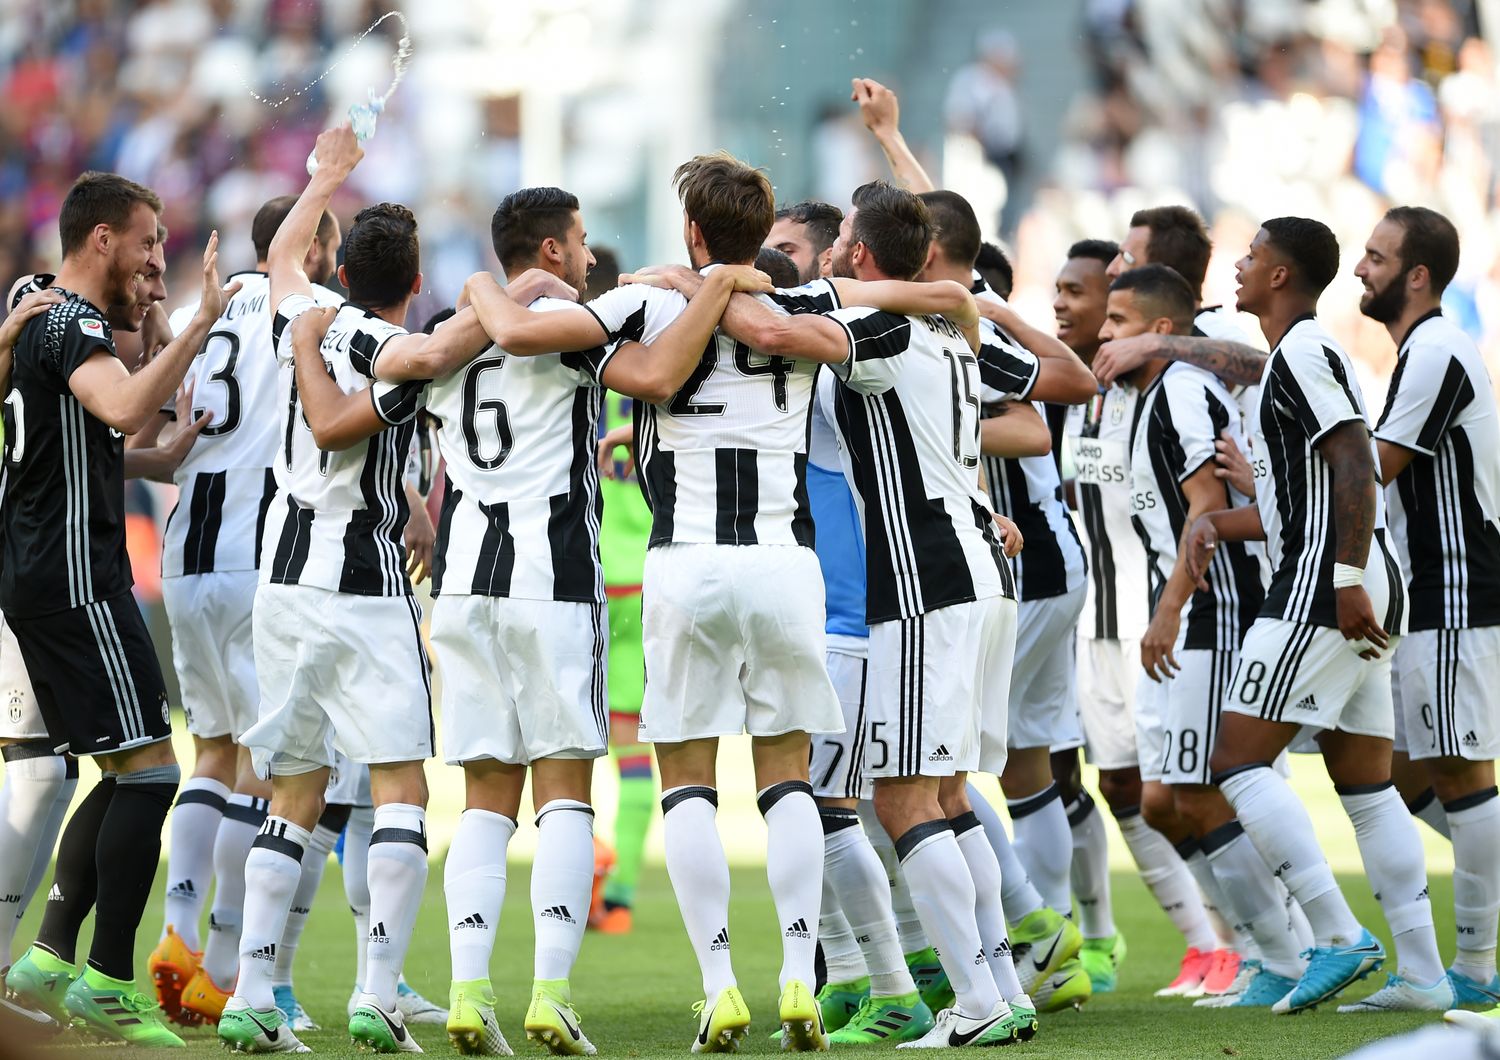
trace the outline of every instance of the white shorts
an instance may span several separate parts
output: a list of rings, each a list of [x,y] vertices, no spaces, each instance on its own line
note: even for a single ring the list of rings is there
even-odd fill
[[[336,752],[325,794],[325,802],[330,805],[371,806],[369,767],[352,761],[345,755]]]
[[[952,605],[909,619],[885,622],[871,626],[870,635],[863,773],[868,777],[948,776],[981,768],[998,774],[1004,767],[1010,669],[1015,639],[1016,603],[1008,598],[998,596]]]
[[[830,648],[826,657],[827,671],[842,708],[845,728],[843,732],[818,734],[811,739],[810,779],[817,797],[842,799],[867,799],[873,797],[873,784],[862,775],[861,763],[864,753],[865,712],[868,677],[868,658]]]
[[[410,596],[362,596],[303,586],[262,584],[257,591],[254,612],[255,661],[260,691],[260,718],[238,741],[250,749],[258,776],[292,775],[334,765],[337,750],[361,765],[425,760],[434,752],[428,660],[420,637],[420,605]]]
[[[1378,660],[1361,660],[1337,628],[1300,624],[1281,619],[1261,617],[1255,620],[1242,643],[1231,687],[1223,705],[1226,710],[1270,721],[1297,724],[1313,730],[1337,729],[1354,734],[1392,739],[1394,730],[1391,678],[1392,652],[1388,649]]]
[[[46,739],[48,734],[31,681],[14,634],[2,616],[0,616],[0,695],[3,699],[3,708],[0,712],[0,739],[11,741]]]
[[[676,742],[730,735],[774,736],[790,732],[822,733],[842,730],[842,711],[825,667],[824,581],[813,549],[782,545],[669,544],[648,550],[643,573],[642,618],[646,681],[638,737],[644,742]]]
[[[1075,639],[1077,624],[1084,605],[1086,589],[1082,586],[1064,595],[1020,603],[1014,659],[1010,689],[1009,748],[1047,747],[1056,752],[1078,747],[1084,743],[1075,692],[1077,657]]]
[[[1473,761],[1489,761],[1500,757],[1500,710],[1492,698],[1496,693],[1495,682],[1500,681],[1500,627],[1493,626],[1451,630],[1426,630],[1409,633],[1400,644],[1393,660],[1393,695],[1396,707],[1396,749],[1405,750],[1412,759],[1458,757]]]
[[[1170,680],[1156,683],[1142,671],[1136,696],[1136,730],[1142,779],[1169,784],[1207,784],[1211,782],[1210,758],[1219,727],[1219,718],[1234,670],[1235,653],[1200,649],[1186,650],[1179,646],[1174,653],[1181,668]]]
[[[444,758],[450,765],[485,759],[521,766],[542,758],[592,759],[605,754],[609,735],[606,686],[607,615],[603,604],[472,595],[442,595],[433,605],[431,641],[441,677]]]
[[[230,736],[238,738],[257,719],[259,698],[253,643],[253,613],[259,573],[251,570],[203,573],[162,579],[162,595],[172,632],[172,654],[189,731],[200,738]]]
[[[1142,672],[1139,660],[1139,641],[1134,639],[1111,640],[1079,637],[1077,654],[1077,698],[1090,763],[1103,771],[1137,767],[1138,757],[1134,716],[1135,687]]]

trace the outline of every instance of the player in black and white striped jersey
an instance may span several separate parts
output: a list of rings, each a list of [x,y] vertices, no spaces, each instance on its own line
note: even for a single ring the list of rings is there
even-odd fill
[[[1214,777],[1257,849],[1302,906],[1315,934],[1308,969],[1273,1011],[1299,1011],[1327,999],[1384,962],[1384,947],[1354,919],[1323,857],[1306,810],[1270,763],[1306,725],[1318,730],[1318,743],[1356,831],[1365,865],[1399,946],[1402,985],[1425,996],[1419,1007],[1444,1008],[1452,998],[1437,950],[1421,852],[1411,821],[1390,783],[1390,650],[1406,626],[1404,579],[1385,542],[1383,505],[1375,487],[1373,445],[1351,362],[1313,316],[1318,297],[1338,271],[1338,244],[1327,226],[1308,218],[1282,217],[1265,221],[1237,268],[1240,309],[1256,314],[1274,349],[1269,356],[1225,340],[1147,335],[1105,344],[1096,356],[1095,374],[1110,381],[1153,355],[1188,360],[1231,382],[1261,385],[1251,431],[1258,463],[1257,506],[1212,514],[1194,523],[1186,544],[1190,569],[1197,578],[1221,540],[1266,540],[1273,572],[1265,604],[1243,643],[1211,761]]]
[[[1437,800],[1453,842],[1457,954],[1448,974],[1459,1004],[1494,1006],[1500,999],[1494,956],[1500,904],[1500,801],[1496,797],[1494,761],[1500,745],[1491,689],[1500,650],[1500,427],[1488,372],[1475,342],[1441,311],[1441,298],[1459,263],[1459,239],[1452,222],[1428,208],[1400,206],[1389,211],[1371,234],[1355,272],[1365,284],[1361,312],[1386,326],[1398,349],[1396,368],[1375,435],[1393,542],[1411,574],[1411,631],[1397,650],[1393,666],[1396,713],[1397,783],[1410,804],[1420,791]]]

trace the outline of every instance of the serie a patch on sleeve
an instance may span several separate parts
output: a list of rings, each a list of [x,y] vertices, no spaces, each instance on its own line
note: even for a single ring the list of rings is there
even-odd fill
[[[78,323],[81,330],[85,335],[101,339],[105,337],[104,327],[102,322],[96,319],[90,318],[81,318]]]

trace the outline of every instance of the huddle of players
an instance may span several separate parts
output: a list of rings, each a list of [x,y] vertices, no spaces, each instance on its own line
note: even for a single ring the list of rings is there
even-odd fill
[[[397,979],[427,872],[420,762],[433,751],[426,667],[399,540],[407,513],[401,475],[418,406],[433,412],[451,479],[434,570],[433,644],[444,667],[445,752],[465,768],[469,799],[446,867],[455,983],[447,1026],[461,1051],[504,1052],[487,973],[525,768],[531,764],[541,842],[532,885],[538,949],[527,1031],[557,1052],[590,1053],[567,989],[593,874],[589,765],[605,748],[595,446],[601,385],[639,398],[633,441],[654,522],[643,597],[648,686],[641,725],[662,767],[668,869],[705,979],[696,1052],[731,1048],[750,1023],[728,959],[728,874],[713,826],[715,737],[749,730],[769,837],[768,876],[785,931],[779,1019],[787,1048],[826,1048],[830,1013],[844,1008],[834,1039],[934,1046],[998,1043],[1035,1033],[1034,1003],[1081,945],[1053,895],[1056,863],[1022,842],[1023,821],[1061,807],[1052,779],[1034,774],[1064,729],[1026,735],[1026,720],[1055,699],[1017,695],[1011,662],[1043,669],[1040,647],[1011,658],[1029,628],[1026,565],[1073,531],[1052,521],[1031,535],[1018,586],[1004,554],[1021,543],[992,510],[1035,497],[1051,436],[1023,399],[1079,400],[1078,363],[996,305],[985,321],[967,290],[979,226],[958,196],[866,185],[826,253],[831,278],[780,293],[742,264],[754,260],[776,218],[766,178],[725,156],[701,156],[678,170],[692,270],[667,270],[579,309],[552,294],[579,287],[591,261],[574,198],[547,188],[516,193],[495,215],[496,249],[512,285],[471,278],[456,318],[427,337],[400,328],[419,278],[411,214],[389,205],[362,212],[348,238],[349,304],[320,312],[304,266],[327,202],[361,154],[346,129],[319,138],[320,168],[268,247],[265,294],[279,366],[274,497],[263,473],[250,493],[263,534],[253,615],[260,718],[238,736],[272,784],[270,811],[247,856],[238,984],[220,1019],[220,1037],[245,1050],[302,1048],[274,1004],[273,970],[338,746],[369,766],[375,817],[368,864],[372,927],[350,1034],[383,1051],[416,1049],[396,1004]],[[1195,289],[1156,260],[1152,225],[1133,225],[1104,308],[1095,373],[1124,380],[1078,418],[1081,439],[1128,421],[1130,501],[1160,605],[1142,644],[1165,687],[1136,700],[1144,817],[1185,856],[1213,905],[1230,912],[1244,951],[1235,1001],[1300,1011],[1375,969],[1384,955],[1339,897],[1306,815],[1271,764],[1304,724],[1315,727],[1397,940],[1402,974],[1361,1007],[1441,1008],[1496,987],[1489,856],[1494,787],[1478,690],[1486,652],[1440,624],[1477,615],[1493,532],[1489,484],[1424,536],[1394,534],[1422,591],[1457,550],[1465,576],[1426,650],[1401,669],[1402,701],[1432,734],[1410,744],[1448,810],[1461,872],[1459,962],[1443,976],[1410,819],[1390,785],[1389,641],[1404,630],[1402,581],[1387,551],[1362,407],[1348,358],[1307,318],[1338,263],[1332,235],[1314,221],[1268,221],[1241,265],[1241,303],[1278,342],[1270,358],[1221,339],[1155,339],[1194,332]],[[1460,333],[1436,315],[1408,335],[1378,443],[1408,453],[1412,491],[1491,483],[1491,391]],[[1405,327],[1453,275],[1426,212],[1383,221],[1362,264],[1374,307]],[[68,1011],[131,1041],[156,1021],[96,961],[68,992]],[[1018,761],[1015,851],[963,784],[973,768],[1003,774]],[[865,967],[869,997],[811,996],[818,914],[831,969]],[[1248,406],[1255,483],[1214,473],[1220,432],[1236,437],[1240,400]],[[20,962],[49,994],[77,973],[44,930]],[[32,346],[69,353],[98,335],[46,308],[54,332],[31,324]],[[1042,960],[1012,961],[1005,920],[1038,916]],[[201,317],[224,303],[208,262],[203,304],[180,338],[206,346]],[[1277,877],[1306,916],[1315,944],[1304,965]],[[186,363],[163,352],[132,414]],[[1077,586],[1032,597],[1064,615],[1084,610]],[[1086,498],[1114,475],[1079,480],[1096,572],[1101,551]],[[1111,806],[1128,819],[1129,776],[1104,784]],[[894,892],[870,843],[893,836]],[[919,983],[903,950],[942,964]],[[237,364],[200,377],[237,391]],[[852,554],[864,569],[816,591]],[[1432,349],[1446,357],[1440,371],[1405,367]],[[1264,536],[1272,577],[1264,590],[1254,541]],[[918,986],[954,999],[934,1017]],[[1237,400],[1218,379],[1262,388]],[[825,548],[842,520],[849,549]],[[814,485],[839,473],[843,498]],[[854,805],[873,795],[865,833]],[[1103,414],[1117,392],[1135,408]],[[816,520],[822,572],[808,553]]]

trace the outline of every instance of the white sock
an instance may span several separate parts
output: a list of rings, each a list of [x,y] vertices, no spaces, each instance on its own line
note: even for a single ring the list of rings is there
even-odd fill
[[[982,823],[1000,868],[1002,884],[1002,903],[1010,922],[1017,922],[1047,904],[1044,897],[1032,882],[1026,869],[1017,856],[1006,829],[997,812],[972,783],[967,784],[967,793],[972,810]],[[1070,905],[1059,911],[1068,914]]]
[[[1009,944],[1005,913],[1001,899],[1001,869],[978,817],[971,812],[952,821],[958,844],[974,884],[976,896],[975,908],[976,922],[987,962],[998,989],[1004,998],[1011,999],[1022,992]]]
[[[1494,787],[1452,801],[1444,810],[1451,831],[1455,864],[1453,879],[1457,948],[1453,969],[1482,984],[1488,984],[1496,973],[1497,921],[1500,916],[1500,845],[1500,802]]]
[[[66,758],[52,753],[49,745],[30,742],[5,746],[5,782],[0,787],[0,965],[8,966],[16,929],[36,884],[30,881],[38,860],[49,866],[62,821],[56,805],[62,793],[76,787],[76,773],[70,787]]]
[[[927,949],[930,943],[913,904],[909,887],[900,869],[893,842],[880,823],[870,800],[861,800],[858,810],[867,836],[887,875],[893,916],[896,924],[900,946],[904,954],[914,954]]]
[[[535,936],[534,976],[538,980],[569,979],[586,928],[594,875],[593,810],[584,802],[558,799],[544,804],[537,813],[538,841],[530,884]]]
[[[1200,949],[1213,947],[1215,936],[1204,907],[1201,895],[1186,865],[1171,843],[1160,833],[1150,826],[1137,809],[1116,814],[1116,821],[1126,846],[1137,866],[1140,878],[1188,946]]]
[[[489,979],[491,958],[505,895],[508,845],[517,828],[517,822],[506,816],[482,809],[469,808],[460,817],[445,864],[444,888],[449,922],[452,977],[455,982]]]
[[[778,980],[783,989],[790,980],[799,980],[811,988],[816,980],[815,969],[818,913],[821,904],[824,849],[822,826],[811,787],[806,781],[784,781],[760,790],[756,800],[767,825],[767,877],[782,931],[783,961]]]
[[[1282,896],[1291,932],[1297,943],[1298,952],[1311,948],[1315,943],[1314,935],[1305,912],[1279,879],[1275,881],[1278,893]]]
[[[1399,974],[1418,985],[1428,986],[1446,975],[1436,940],[1424,857],[1414,821],[1392,782],[1379,785],[1336,789],[1354,829],[1367,877],[1378,899],[1393,936]]]
[[[1072,860],[1072,839],[1058,787],[1054,782],[1041,792],[1026,799],[1006,800],[1014,834],[1013,843],[1017,857],[1047,905],[1066,916],[1071,916],[1072,906],[1069,876]]]
[[[277,950],[276,966],[273,975],[273,986],[293,986],[294,964],[297,950],[338,834],[320,822],[312,831],[301,865],[301,876],[289,910],[285,928]]]
[[[1449,816],[1433,790],[1429,787],[1414,799],[1408,808],[1412,815],[1424,821],[1434,832],[1451,841],[1452,837]]]
[[[164,908],[164,925],[171,925],[191,951],[201,950],[199,920],[211,886],[214,841],[232,790],[218,780],[207,777],[192,777],[182,785],[169,819],[170,836]]]
[[[1064,808],[1070,827],[1072,840],[1072,856],[1070,876],[1072,891],[1078,907],[1081,932],[1085,938],[1103,939],[1116,935],[1116,926],[1113,920],[1107,833],[1095,802],[1088,792],[1080,789],[1077,799]]]
[[[1299,957],[1300,950],[1287,918],[1286,906],[1267,868],[1237,821],[1231,821],[1205,836],[1201,843],[1201,849],[1230,911],[1237,931],[1242,930],[1253,940],[1259,959],[1273,973],[1294,979],[1300,978],[1306,963]]]
[[[368,856],[375,812],[373,807],[354,807],[345,831],[343,863],[343,879],[346,896],[353,918],[356,937],[356,968],[355,989],[361,990],[367,974],[367,942],[370,925],[370,895],[368,883]]]
[[[901,867],[908,880],[915,905],[955,993],[957,1011],[974,1019],[990,1012],[1001,997],[988,964],[975,916],[976,887],[948,822],[940,819],[917,824],[895,840]]]
[[[1309,815],[1284,778],[1267,765],[1244,769],[1221,780],[1219,786],[1263,861],[1282,880],[1307,915],[1314,932],[1316,944],[1321,947],[1354,945],[1363,930],[1342,895],[1317,841]]]
[[[1204,908],[1214,935],[1214,942],[1210,949],[1225,948],[1236,949],[1238,939],[1231,923],[1228,903],[1198,841],[1190,838],[1177,848],[1195,881],[1203,898]]]
[[[376,995],[383,1010],[392,1011],[396,1002],[397,986],[429,872],[424,808],[413,804],[389,803],[376,807],[367,863],[371,926],[367,946],[367,968],[363,991]]]
[[[228,991],[235,983],[238,970],[244,907],[246,898],[246,865],[254,841],[267,819],[268,800],[245,794],[235,794],[230,797],[215,837],[213,854],[215,889],[201,967],[217,987]]]
[[[714,999],[724,989],[736,985],[731,960],[727,922],[730,891],[729,871],[715,821],[717,792],[707,786],[681,786],[664,791],[661,798],[663,813],[663,839],[668,872],[685,927],[700,966],[705,998]]]
[[[837,904],[838,900],[825,862],[822,893],[822,904],[819,919],[818,940],[823,952],[827,982],[837,984],[853,983],[864,978],[868,975],[862,952],[855,941],[849,921]]]
[[[257,1010],[273,1006],[273,978],[277,948],[284,931],[289,909],[301,875],[301,861],[310,838],[308,831],[281,817],[269,816],[265,821],[246,859],[244,873],[246,892],[244,903],[244,928],[240,938],[239,971],[234,993]]]
[[[887,997],[907,995],[916,988],[904,959],[892,909],[885,871],[853,811],[826,809],[822,811],[824,831],[824,897],[835,894],[860,949],[859,964],[869,977],[872,996]],[[821,937],[830,981],[834,981],[829,939]]]

